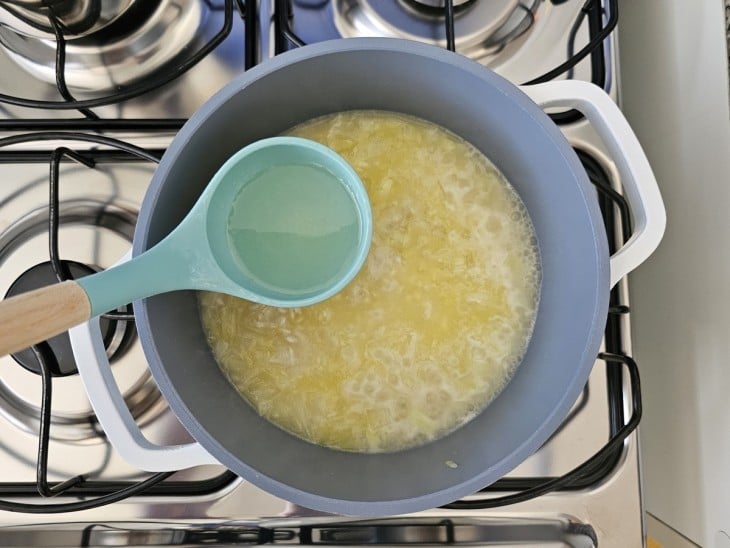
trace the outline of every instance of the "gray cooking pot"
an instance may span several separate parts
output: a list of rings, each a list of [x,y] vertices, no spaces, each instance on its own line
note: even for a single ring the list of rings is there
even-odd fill
[[[314,445],[286,432],[259,416],[231,385],[216,364],[201,325],[194,291],[164,294],[135,303],[136,324],[153,375],[170,406],[189,432],[215,459],[250,482],[282,498],[309,508],[344,514],[371,515],[411,512],[441,505],[474,492],[500,478],[537,449],[560,424],[584,386],[598,352],[607,313],[610,277],[606,239],[595,193],[577,157],[564,136],[536,104],[511,83],[474,62],[439,48],[406,41],[383,39],[349,39],[308,46],[267,61],[231,82],[195,113],[173,141],[157,169],[141,210],[132,252],[138,255],[165,237],[185,215],[214,173],[234,152],[252,141],[278,134],[313,117],[350,109],[382,109],[410,114],[435,122],[462,136],[486,154],[514,186],[527,207],[537,234],[542,262],[542,288],[535,328],[523,361],[504,390],[480,415],[453,433],[424,446],[387,454],[364,454],[345,452]],[[631,269],[656,247],[663,229],[663,210],[657,193],[660,226]],[[623,140],[614,140],[613,150],[620,154]],[[643,232],[647,214],[635,220]]]

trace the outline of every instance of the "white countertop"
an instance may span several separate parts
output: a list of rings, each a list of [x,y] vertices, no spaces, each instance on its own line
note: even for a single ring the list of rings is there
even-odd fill
[[[644,0],[640,2],[623,0],[620,5],[620,54],[622,105],[653,166],[666,204],[668,222],[665,237],[657,252],[631,278],[632,325],[635,357],[641,369],[645,413],[640,430],[646,509],[701,546],[727,548],[730,542],[730,457],[730,213],[730,113],[728,107],[728,64],[723,0]]]

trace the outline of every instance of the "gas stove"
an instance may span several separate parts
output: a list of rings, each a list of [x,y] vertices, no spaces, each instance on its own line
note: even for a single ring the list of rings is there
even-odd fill
[[[186,118],[230,78],[287,50],[327,39],[361,36],[399,37],[443,45],[483,63],[517,84],[567,77],[593,81],[617,98],[615,38],[609,31],[617,15],[615,2],[523,0],[353,0],[157,1],[142,8],[121,1],[118,13],[76,33],[53,8],[34,19],[20,9],[24,2],[0,2],[0,292],[5,295],[112,265],[129,250],[137,212],[158,160]],[[129,464],[110,443],[87,398],[67,335],[51,340],[53,378],[43,381],[37,356],[29,350],[0,360],[0,499],[17,505],[0,504],[0,545],[33,546],[260,544],[447,544],[545,546],[640,546],[644,537],[636,434],[631,432],[640,416],[640,397],[632,354],[626,280],[613,291],[603,350],[587,385],[563,425],[540,450],[498,483],[451,506],[411,515],[362,520],[318,513],[270,496],[213,463],[171,474],[153,475]],[[101,319],[104,346],[119,393],[145,438],[157,445],[188,444],[192,440],[169,410],[151,378],[136,335],[130,309],[124,307]],[[630,234],[630,222],[615,164],[591,126],[573,111],[550,113],[576,149],[597,191],[611,244],[615,247]],[[75,511],[74,504],[128,489],[147,481],[133,496],[91,509]],[[54,498],[40,496],[37,481],[40,474],[53,484],[71,479]],[[585,58],[566,71],[549,72],[585,49]],[[18,503],[34,506],[16,513]]]

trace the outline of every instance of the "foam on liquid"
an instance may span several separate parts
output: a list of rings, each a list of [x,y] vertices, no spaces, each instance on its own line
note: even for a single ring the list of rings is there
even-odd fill
[[[277,309],[214,293],[200,293],[202,321],[219,364],[234,385],[259,413],[284,429],[315,443],[350,451],[374,452],[393,451],[426,443],[455,429],[482,411],[507,382],[524,353],[534,323],[539,293],[539,257],[534,233],[526,211],[513,189],[484,155],[462,139],[433,124],[405,115],[375,111],[353,111],[319,118],[292,129],[291,134],[321,142],[338,152],[355,168],[367,188],[373,212],[373,239],[368,259],[358,276],[341,293],[322,303],[301,309]]]

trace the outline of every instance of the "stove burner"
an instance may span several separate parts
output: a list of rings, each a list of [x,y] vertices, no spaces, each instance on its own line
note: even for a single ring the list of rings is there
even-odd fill
[[[62,200],[59,205],[59,234],[61,254],[77,260],[69,263],[72,274],[79,276],[89,272],[88,264],[107,267],[127,250],[132,239],[137,214],[135,206],[86,198],[75,200]],[[140,425],[150,424],[167,408],[147,368],[141,347],[129,322],[101,322],[106,323],[107,349],[115,359],[112,370],[128,408]],[[47,284],[57,281],[46,262],[48,255],[48,207],[40,207],[29,212],[0,232],[0,279],[6,289],[14,285],[31,283],[23,279],[32,275],[23,272],[39,269]],[[54,380],[54,386],[51,439],[88,444],[103,443],[103,438],[78,375],[68,374]],[[40,411],[41,378],[31,368],[12,366],[12,358],[0,358],[0,418],[33,435],[38,434]],[[62,374],[69,372],[69,365],[61,365]],[[26,360],[31,364],[34,356]]]
[[[75,35],[60,22],[55,23],[64,32],[65,54],[64,74],[67,86],[82,90],[103,91],[132,83],[175,61],[199,39],[207,13],[206,3],[198,0],[148,0],[136,2],[115,19],[90,33]],[[0,42],[11,59],[41,81],[56,84],[57,40],[47,20],[45,28],[36,23],[32,26],[0,10]]]
[[[446,42],[446,32],[444,22],[443,0],[401,0],[384,2],[380,0],[332,0],[335,25],[343,37],[374,36],[404,38],[444,46]],[[507,44],[523,34],[533,25],[534,15],[540,0],[533,0],[523,5],[519,0],[491,0],[487,1],[465,0],[454,0],[455,18],[454,24],[456,48],[459,52],[475,59],[482,59],[486,55],[501,51]]]
[[[130,347],[136,336],[136,330],[132,321],[118,321],[114,319],[106,319],[102,317],[100,323],[107,354],[112,362],[122,356]],[[25,271],[11,286],[4,297],[8,298],[35,289],[56,283],[57,279],[50,262],[42,262]],[[59,369],[52,371],[54,376],[65,376],[78,373],[67,332],[63,333],[48,341],[57,359]],[[40,367],[31,349],[26,349],[11,355],[13,359],[22,366],[33,373],[40,374]],[[76,261],[62,261],[74,279],[93,273],[97,270]],[[127,305],[118,311],[129,315],[132,311],[131,306]]]

